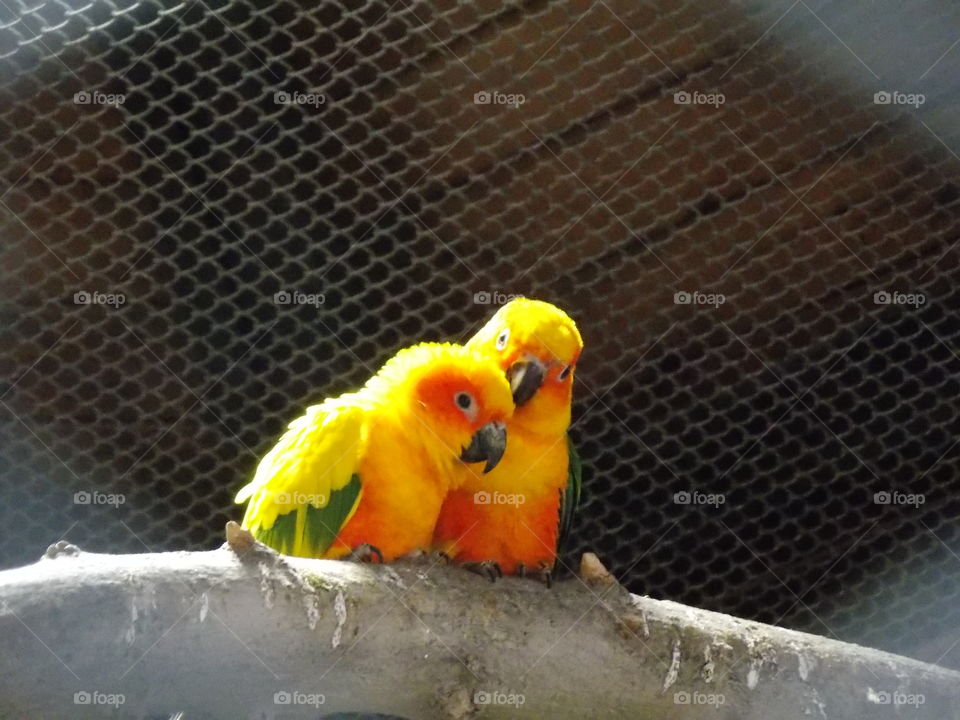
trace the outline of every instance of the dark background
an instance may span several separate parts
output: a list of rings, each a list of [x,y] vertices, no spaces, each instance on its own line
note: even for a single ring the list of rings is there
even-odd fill
[[[495,308],[474,302],[475,292],[522,293],[559,303],[579,322],[587,346],[578,373],[573,432],[585,462],[584,500],[568,562],[592,549],[636,592],[892,650],[960,668],[958,411],[960,170],[956,79],[960,65],[960,10],[950,3],[732,2],[262,2],[3,2],[0,7],[0,564],[30,563],[62,536],[88,550],[126,552],[216,547],[226,520],[242,515],[231,499],[288,422],[308,404],[355,387],[400,347],[424,339],[465,339]],[[720,507],[675,504],[674,492],[724,493]],[[674,304],[676,291],[724,294],[720,307]],[[525,95],[519,108],[473,103],[483,90]],[[81,91],[125,94],[121,107],[74,104]],[[74,304],[80,291],[124,294],[120,307]],[[80,491],[124,494],[121,507],[75,504]],[[325,94],[323,105],[278,105],[277,91]],[[924,494],[920,507],[876,504],[881,491]],[[874,303],[877,291],[924,294],[922,306]],[[873,102],[882,90],[926,95],[918,107]],[[275,292],[322,293],[322,306],[277,304]],[[677,104],[678,91],[724,94],[721,105]]]

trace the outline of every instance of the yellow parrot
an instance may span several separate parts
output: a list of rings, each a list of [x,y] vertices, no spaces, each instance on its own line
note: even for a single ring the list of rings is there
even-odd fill
[[[486,475],[465,467],[459,488],[453,483],[441,509],[434,535],[434,548],[458,562],[493,579],[503,573],[536,576],[550,585],[559,545],[568,533],[580,495],[581,469],[579,458],[567,434],[571,416],[572,387],[575,367],[584,345],[573,319],[551,303],[518,297],[505,305],[467,342],[467,347],[487,355],[503,370],[510,382],[516,409],[506,425],[511,443],[498,467]]]
[[[493,470],[507,446],[505,424],[513,409],[510,387],[501,370],[486,357],[458,345],[426,343],[399,351],[360,390],[323,401],[292,422],[275,447],[261,461],[251,482],[237,493],[236,503],[248,502],[243,524],[257,539],[283,553],[307,557],[351,557],[387,561],[429,548],[441,502],[451,486],[462,479],[465,463],[487,462],[481,473]]]

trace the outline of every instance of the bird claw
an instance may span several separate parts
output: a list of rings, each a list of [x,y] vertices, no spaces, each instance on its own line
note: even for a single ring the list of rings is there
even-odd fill
[[[502,577],[503,573],[498,563],[492,560],[486,560],[484,561],[463,563],[462,567],[467,570],[476,574],[480,575],[493,582]]]
[[[552,568],[542,564],[538,569],[532,572],[528,572],[526,566],[522,563],[518,563],[515,572],[516,576],[521,577],[529,577],[544,583],[548,589],[552,588],[553,577]]]
[[[421,548],[417,549],[399,557],[398,560],[408,562],[415,564],[430,564],[428,565],[441,564],[448,565],[451,561],[450,555],[442,551],[427,551]]]
[[[376,546],[364,543],[354,548],[351,552],[346,555],[345,559],[351,561],[365,563],[373,563],[376,556],[378,562],[382,564],[385,561],[382,553]]]
[[[538,579],[545,583],[547,589],[552,589],[553,577],[552,570],[549,568],[543,568],[537,575]]]

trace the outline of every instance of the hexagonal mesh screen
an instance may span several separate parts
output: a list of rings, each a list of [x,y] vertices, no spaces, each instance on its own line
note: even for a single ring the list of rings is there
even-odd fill
[[[31,562],[62,536],[89,550],[122,552],[216,547],[227,519],[241,517],[231,499],[281,432],[306,405],[356,386],[398,348],[423,339],[465,339],[509,293],[554,300],[577,318],[585,338],[572,430],[586,465],[584,499],[567,563],[592,548],[634,591],[957,665],[960,491],[958,431],[960,163],[955,101],[947,86],[960,54],[951,46],[960,11],[938,2],[854,9],[842,3],[455,2],[451,0],[358,2],[94,0],[84,4],[9,0],[0,7],[0,266],[3,276],[0,340],[3,566]]]

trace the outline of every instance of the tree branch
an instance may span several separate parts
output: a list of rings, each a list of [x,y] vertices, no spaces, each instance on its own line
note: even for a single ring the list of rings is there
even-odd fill
[[[750,720],[809,718],[946,720],[960,718],[960,673],[866,648],[633,595],[620,588],[592,556],[585,556],[582,577],[559,583],[551,590],[529,580],[506,578],[494,584],[431,558],[382,566],[281,557],[233,526],[228,532],[232,544],[216,551],[129,555],[89,554],[61,542],[35,565],[0,573],[0,717],[150,717],[183,710],[185,718],[262,717],[317,717],[336,712],[375,712],[410,718],[704,718]]]

